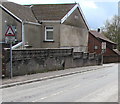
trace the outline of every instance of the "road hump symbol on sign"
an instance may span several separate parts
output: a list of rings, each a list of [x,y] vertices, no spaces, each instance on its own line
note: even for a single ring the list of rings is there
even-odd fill
[[[9,26],[5,34],[5,36],[15,36],[15,34],[11,26]]]

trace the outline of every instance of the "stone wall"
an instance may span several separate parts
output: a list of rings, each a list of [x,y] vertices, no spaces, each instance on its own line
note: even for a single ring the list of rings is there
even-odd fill
[[[13,76],[23,75],[37,73],[50,71],[59,70],[63,70],[67,68],[72,68],[76,67],[92,65],[96,65],[100,63],[98,60],[100,59],[96,54],[92,53],[74,52],[73,53],[73,49],[23,49],[21,50],[13,50]],[[5,72],[5,76],[9,76],[10,61],[9,54],[9,50],[5,50],[5,62],[4,62],[6,66]]]

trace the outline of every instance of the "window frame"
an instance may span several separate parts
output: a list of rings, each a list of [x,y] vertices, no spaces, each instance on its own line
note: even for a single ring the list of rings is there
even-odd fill
[[[45,26],[45,41],[54,41],[54,39],[47,39],[47,33],[48,31],[52,31],[53,33],[54,29],[54,27],[52,26]],[[53,29],[47,29],[47,27],[51,27],[50,28],[52,27]]]

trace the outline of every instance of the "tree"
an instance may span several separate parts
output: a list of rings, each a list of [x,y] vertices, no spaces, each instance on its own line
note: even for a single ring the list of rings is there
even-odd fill
[[[114,17],[110,20],[106,20],[104,27],[102,27],[102,33],[108,38],[112,41],[118,44],[117,45],[118,50],[120,50],[120,17],[115,15],[116,16],[112,16]]]

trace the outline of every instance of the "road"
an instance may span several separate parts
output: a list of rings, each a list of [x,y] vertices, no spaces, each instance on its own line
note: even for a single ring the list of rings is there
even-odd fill
[[[26,84],[12,87],[6,88],[4,88],[2,92],[3,94],[3,99],[2,97],[3,102],[117,102],[118,100],[118,64],[107,64],[105,68],[87,72],[83,73],[80,73],[72,75],[56,78],[42,81]]]

